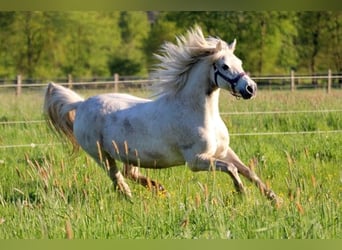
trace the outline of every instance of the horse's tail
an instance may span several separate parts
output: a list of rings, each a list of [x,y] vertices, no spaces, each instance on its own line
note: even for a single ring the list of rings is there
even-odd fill
[[[85,100],[73,91],[69,89],[53,83],[49,83],[45,93],[44,106],[44,113],[46,117],[48,124],[55,128],[59,134],[64,134],[71,142],[73,146],[74,150],[79,149],[79,144],[78,144],[73,132],[73,127],[77,106]]]

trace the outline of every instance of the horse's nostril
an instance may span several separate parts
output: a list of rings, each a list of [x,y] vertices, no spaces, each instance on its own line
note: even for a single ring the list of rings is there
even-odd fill
[[[254,88],[250,85],[249,84],[246,88],[247,92],[251,94],[254,94]]]

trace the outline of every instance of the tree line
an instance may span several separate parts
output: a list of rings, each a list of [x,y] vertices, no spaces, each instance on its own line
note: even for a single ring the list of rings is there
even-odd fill
[[[237,39],[237,48],[235,54],[243,60],[245,69],[253,75],[278,74],[288,74],[290,70],[310,74],[325,72],[330,69],[334,72],[342,72],[342,50],[341,46],[342,32],[341,28],[342,20],[342,11],[316,11],[312,12],[280,11],[239,11],[201,12],[119,11],[16,11],[12,12],[0,12],[0,79],[12,79],[18,74],[22,74],[26,78],[47,79],[64,77],[70,74],[75,77],[107,77],[115,74],[147,77],[155,62],[153,55],[164,41],[175,41],[175,35],[181,35],[188,29],[196,24],[201,26],[206,36],[217,36],[228,42]]]

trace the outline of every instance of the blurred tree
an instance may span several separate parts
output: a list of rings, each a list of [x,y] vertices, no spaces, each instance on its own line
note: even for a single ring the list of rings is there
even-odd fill
[[[183,33],[188,29],[192,27],[196,24],[200,26],[205,34],[213,36],[217,36],[228,42],[233,40],[238,35],[239,13],[235,11],[227,12],[193,11],[186,11],[184,12],[170,12],[165,15],[166,20],[175,22],[178,29]]]
[[[332,71],[342,72],[342,45],[341,47],[342,41],[342,12],[338,11],[330,11],[326,12],[322,21],[322,25],[320,41],[322,45],[320,50],[317,56],[317,64],[318,62],[317,69],[319,71],[326,71],[329,69],[334,70]]]
[[[35,78],[45,78],[51,79],[51,77],[59,76],[64,75],[62,69],[62,65],[64,64],[65,56],[65,49],[62,42],[64,40],[65,30],[68,23],[68,16],[66,12],[60,12],[55,11],[51,12],[42,12],[42,17],[40,21],[42,24],[41,31],[41,35],[44,36],[44,43],[42,46],[42,51],[40,56],[40,60],[38,61],[34,70],[35,72]]]
[[[287,73],[291,70],[296,70],[298,66],[298,52],[295,43],[296,39],[298,35],[297,26],[296,28],[297,17],[296,12],[281,12],[280,17],[282,21],[282,24],[280,28],[281,38],[281,44],[278,56],[275,65],[280,68],[280,73]],[[276,73],[271,70],[270,73]]]
[[[122,41],[119,49],[111,53],[108,63],[109,69],[111,74],[118,73],[121,75],[147,75],[146,58],[143,49],[145,39],[147,38],[150,29],[150,25],[147,14],[146,12],[138,11],[125,11],[121,12],[120,11],[119,20],[120,33]]]
[[[241,22],[240,27],[241,34],[240,45],[241,46],[240,50],[243,54],[242,58],[246,64],[246,68],[254,74],[288,73],[289,69],[295,65],[296,59],[295,47],[293,45],[293,40],[296,35],[296,30],[292,22],[293,16],[291,13],[287,13],[276,11],[268,11],[256,12],[242,12],[240,18]]]
[[[230,43],[235,37],[237,41],[236,55],[243,60],[245,69],[254,75],[259,74],[287,74],[291,67],[300,72],[313,73],[330,70],[342,72],[341,21],[341,11],[292,12],[276,11],[220,11],[210,12],[206,11],[166,12],[118,11],[111,12],[87,11],[69,11],[65,12],[57,11],[17,11],[15,12],[0,12],[0,78],[14,78],[16,74],[21,73],[26,78],[37,78],[44,79],[48,78],[65,77],[70,73],[75,77],[93,77],[108,76],[114,73],[122,75],[146,75],[155,61],[152,53],[157,53],[162,43],[166,41],[175,41],[175,35],[181,35],[188,29],[196,24],[201,26],[206,36],[217,36]]]
[[[217,36],[229,43],[233,41],[234,37],[238,40],[236,53],[245,63],[246,70],[250,71],[254,74],[281,73],[287,73],[291,67],[295,66],[297,60],[297,56],[293,41],[296,35],[296,29],[293,22],[295,15],[292,13],[288,13],[275,11],[251,12],[232,11],[226,12],[199,12],[167,12],[158,19],[157,25],[154,26],[150,34],[156,36],[156,29],[159,29],[159,36],[162,37],[162,32],[183,32],[196,24],[200,25],[205,35]],[[170,27],[172,22],[176,29],[160,29],[158,24],[163,24],[167,22]],[[158,43],[152,43],[148,40],[149,47],[148,51],[152,51]]]
[[[149,34],[145,39],[143,43],[143,50],[145,54],[147,66],[148,70],[153,70],[153,65],[158,62],[155,59],[154,54],[158,53],[161,45],[166,41],[175,41],[175,35],[179,34],[179,30],[176,26],[176,23],[172,21],[169,21],[162,17],[166,13],[159,13],[159,17],[150,30]]]
[[[63,43],[65,59],[62,67],[64,74],[71,74],[77,77],[92,77],[109,75],[108,62],[109,54],[119,50],[121,42],[120,30],[117,24],[119,17],[118,13],[100,12],[70,12],[68,16],[69,18],[63,38]]]
[[[16,17],[12,25],[13,32],[9,39],[8,43],[14,45],[12,49],[13,57],[16,65],[16,70],[21,73],[26,75],[26,77],[30,78],[34,77],[35,73],[35,69],[41,58],[41,55],[43,51],[47,36],[44,36],[43,26],[45,22],[44,17],[42,12],[37,11],[33,12],[29,11],[22,12],[16,13]]]
[[[62,51],[59,41],[65,24],[65,17],[63,13],[57,12],[26,11],[24,12],[16,12],[11,24],[11,31],[8,36],[6,43],[13,62],[13,69],[9,71],[13,74],[22,73],[27,78],[40,78],[49,76],[52,72],[56,72],[56,65]]]
[[[149,65],[155,64],[153,53],[157,52],[159,48],[164,41],[175,41],[175,35],[183,35],[188,29],[193,27],[197,24],[201,27],[205,36],[217,36],[228,42],[232,42],[235,37],[236,39],[238,20],[238,12],[218,12],[196,11],[187,11],[183,12],[164,12],[159,14],[157,21],[152,28],[149,36],[145,43],[145,50],[148,60]]]
[[[315,74],[317,71],[317,57],[319,53],[322,48],[322,32],[324,29],[325,24],[324,19],[327,18],[327,13],[321,11],[315,12],[298,12],[298,24],[297,28],[298,30],[298,34],[297,47],[300,59],[300,66],[302,67],[311,74]],[[313,79],[313,83],[317,83],[315,79]]]
[[[13,67],[13,60],[11,51],[13,47],[12,46],[8,41],[11,34],[12,33],[11,26],[15,18],[15,12],[0,12],[0,28],[1,26],[0,33],[0,78],[6,78],[14,72]]]

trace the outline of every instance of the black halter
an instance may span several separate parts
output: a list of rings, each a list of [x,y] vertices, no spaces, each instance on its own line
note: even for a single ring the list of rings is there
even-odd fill
[[[245,75],[247,74],[244,72],[239,73],[236,77],[232,79],[227,77],[227,76],[220,72],[218,68],[215,63],[213,63],[214,73],[214,82],[216,86],[216,87],[220,87],[218,86],[217,79],[218,75],[224,79],[226,81],[230,83],[232,92],[233,92],[233,95],[237,95],[237,93],[235,89],[238,81]]]

